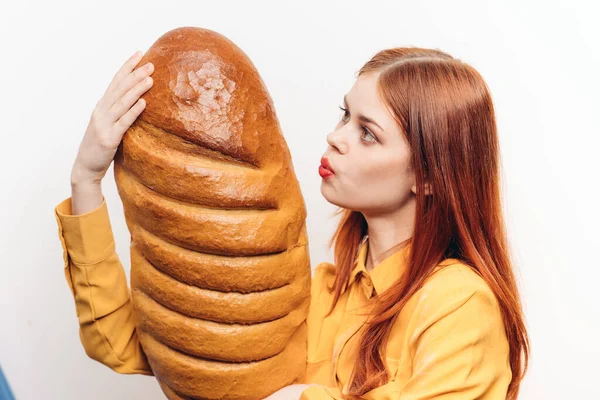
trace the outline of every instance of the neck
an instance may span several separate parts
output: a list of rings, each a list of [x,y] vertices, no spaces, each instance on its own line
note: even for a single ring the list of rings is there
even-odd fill
[[[414,206],[410,207],[414,202],[409,202],[403,207],[391,213],[381,214],[376,215],[363,213],[368,225],[368,238],[366,260],[366,270],[370,271],[388,256],[392,254],[406,245],[405,241],[411,238],[413,232],[414,212]]]

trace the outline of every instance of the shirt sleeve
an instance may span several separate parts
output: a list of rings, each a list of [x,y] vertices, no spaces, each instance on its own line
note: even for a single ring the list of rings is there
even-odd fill
[[[415,318],[410,324],[415,327],[413,347],[413,372],[410,378],[403,382],[395,379],[364,394],[361,398],[373,400],[459,400],[481,398],[487,395],[491,398],[490,393],[493,385],[498,399],[505,399],[507,385],[497,385],[497,381],[506,377],[506,369],[510,369],[508,349],[503,330],[503,324],[493,293],[487,290],[472,288],[456,288],[449,291],[431,291],[420,298],[414,312]],[[342,395],[337,387],[311,386],[302,392],[301,400],[343,399]]]
[[[151,368],[140,345],[136,330],[132,303],[124,269],[115,250],[115,244],[105,199],[99,207],[89,212],[78,215],[72,215],[70,196],[55,207],[55,215],[58,226],[58,231],[63,251],[65,277],[75,301],[75,306],[79,324],[79,336],[87,355],[119,373],[153,375]]]

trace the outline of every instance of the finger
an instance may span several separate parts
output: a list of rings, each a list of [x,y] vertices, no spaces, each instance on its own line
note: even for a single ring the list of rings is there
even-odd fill
[[[139,68],[132,72],[123,80],[119,86],[114,89],[112,93],[109,94],[109,96],[112,100],[108,105],[109,107],[113,107],[115,102],[116,102],[123,97],[133,88],[141,82],[150,75],[153,71],[154,67],[152,63],[146,63],[145,65]]]
[[[125,79],[137,65],[141,59],[143,55],[142,51],[137,51],[125,62],[117,72],[113,78],[111,82],[107,88],[104,93],[103,98],[104,99],[116,88],[123,79]],[[110,104],[105,104],[105,106],[110,106]]]
[[[124,134],[127,130],[133,123],[145,108],[146,104],[144,99],[140,98],[117,122],[114,127],[114,133],[120,140]]]
[[[115,75],[111,84],[120,82],[122,80],[131,73],[131,72],[138,64],[142,57],[142,51],[138,51],[128,59],[122,66]]]
[[[151,77],[146,77],[132,88],[113,105],[108,112],[111,122],[117,121],[119,119],[124,115],[141,96],[144,93],[152,86],[153,81]]]

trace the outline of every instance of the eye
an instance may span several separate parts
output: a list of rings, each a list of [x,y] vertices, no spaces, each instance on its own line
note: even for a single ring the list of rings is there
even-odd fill
[[[344,107],[340,106],[339,107],[343,112],[344,113],[341,119],[343,122],[344,120],[347,116],[348,112]]]
[[[362,136],[361,134],[361,140],[368,143],[373,142],[377,142],[377,140],[376,136],[369,131],[369,129],[364,126],[361,125],[361,130],[363,134]],[[344,112],[344,114],[341,119],[343,122],[347,122],[345,120],[348,115],[348,110],[345,108],[341,106],[338,107]],[[371,137],[371,139],[365,139],[365,134]]]

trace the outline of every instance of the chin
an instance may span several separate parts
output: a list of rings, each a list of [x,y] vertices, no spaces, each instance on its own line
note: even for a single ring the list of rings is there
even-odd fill
[[[351,205],[339,200],[345,197],[336,193],[334,189],[326,183],[322,181],[321,186],[321,193],[325,200],[331,204],[345,209],[350,209],[349,206]]]
[[[320,187],[320,191],[322,195],[328,202],[332,204],[337,205],[335,201],[335,196],[333,196],[333,191],[332,189],[326,182],[322,181]]]

